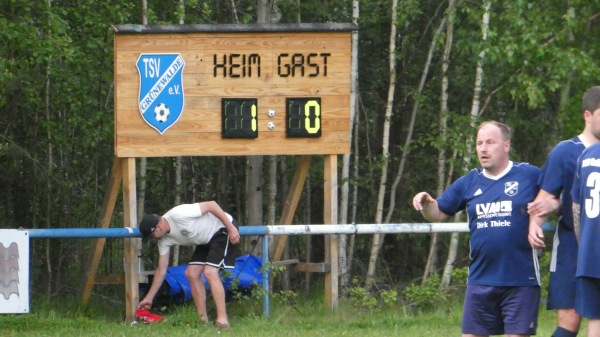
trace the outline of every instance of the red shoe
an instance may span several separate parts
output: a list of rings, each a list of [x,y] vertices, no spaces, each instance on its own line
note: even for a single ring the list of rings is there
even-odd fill
[[[159,315],[155,314],[152,314],[152,313],[145,309],[137,309],[136,314],[137,319],[142,322],[147,324],[152,323],[156,323],[161,322],[163,321],[163,317]]]

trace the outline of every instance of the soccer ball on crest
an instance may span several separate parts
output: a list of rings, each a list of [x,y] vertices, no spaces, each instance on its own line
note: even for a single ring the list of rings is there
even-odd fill
[[[163,103],[159,103],[154,109],[155,117],[156,121],[160,122],[161,123],[166,122],[170,113],[169,109],[167,105]]]

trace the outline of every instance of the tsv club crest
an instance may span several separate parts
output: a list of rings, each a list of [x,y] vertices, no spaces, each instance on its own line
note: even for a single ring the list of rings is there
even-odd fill
[[[518,189],[519,183],[515,181],[508,181],[510,182],[505,182],[504,186],[504,190],[505,194],[512,197],[518,193]]]
[[[182,114],[184,103],[184,93],[182,81],[182,75],[185,63],[180,54],[141,54],[136,64],[138,70],[140,75],[139,108],[143,119],[153,128],[161,134],[176,123]]]

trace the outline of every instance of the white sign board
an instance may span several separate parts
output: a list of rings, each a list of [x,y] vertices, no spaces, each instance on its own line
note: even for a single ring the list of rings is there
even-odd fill
[[[11,313],[29,313],[29,232],[21,230],[0,229],[0,314]]]

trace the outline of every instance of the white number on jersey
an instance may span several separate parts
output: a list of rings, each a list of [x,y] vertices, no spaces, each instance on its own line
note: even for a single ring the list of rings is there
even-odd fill
[[[590,198],[585,198],[585,210],[587,218],[596,218],[600,213],[600,172],[592,172],[588,177],[586,182],[586,186],[592,188],[589,190]]]

